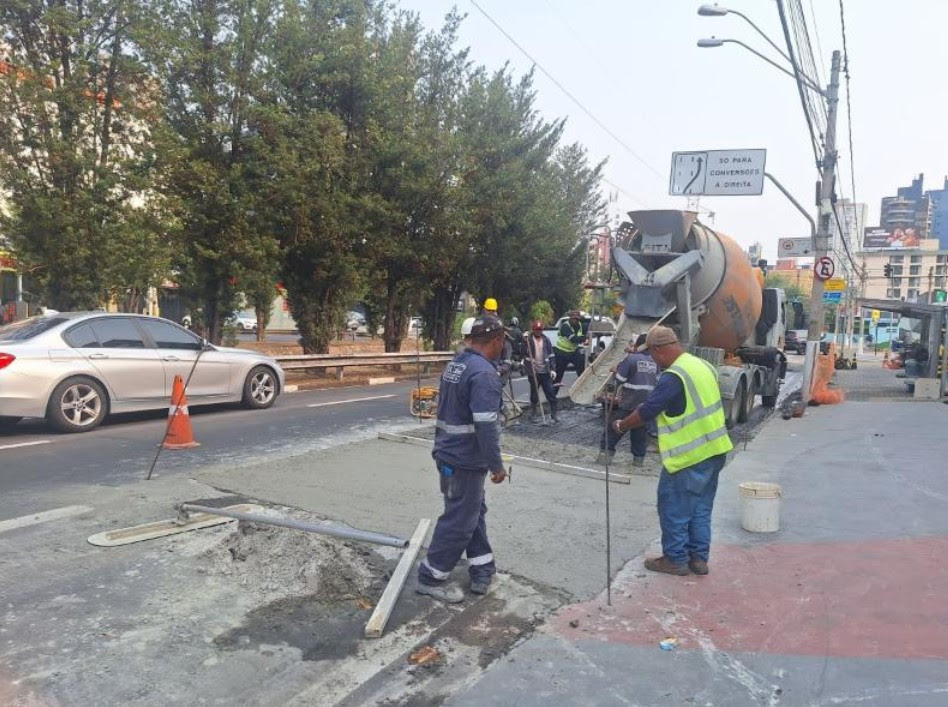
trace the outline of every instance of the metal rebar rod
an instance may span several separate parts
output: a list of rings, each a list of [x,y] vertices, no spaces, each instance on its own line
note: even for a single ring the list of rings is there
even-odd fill
[[[185,512],[198,512],[232,518],[239,520],[253,522],[337,537],[350,540],[366,542],[387,546],[401,548],[406,548],[410,542],[406,539],[357,529],[313,523],[280,517],[231,511],[226,509],[210,507],[187,503],[178,505],[178,510]]]

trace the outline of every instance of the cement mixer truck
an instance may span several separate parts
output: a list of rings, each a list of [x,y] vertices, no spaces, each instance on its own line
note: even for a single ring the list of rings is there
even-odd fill
[[[688,350],[711,363],[716,368],[728,426],[747,420],[759,395],[764,406],[774,407],[786,369],[786,358],[782,351],[786,327],[786,298],[782,289],[761,287],[745,253],[731,238],[700,223],[694,212],[671,210],[629,211],[630,221],[619,227],[620,243],[612,249],[612,263],[620,278],[620,297],[624,310],[611,343],[586,370],[570,389],[570,398],[579,404],[594,404],[608,382],[613,368],[621,361],[634,337],[657,323],[672,327]]]

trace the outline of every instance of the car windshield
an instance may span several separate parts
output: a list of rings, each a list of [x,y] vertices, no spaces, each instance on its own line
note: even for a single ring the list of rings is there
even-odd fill
[[[60,317],[56,317],[40,316],[31,318],[25,320],[0,327],[0,342],[27,341],[67,321],[67,319]]]

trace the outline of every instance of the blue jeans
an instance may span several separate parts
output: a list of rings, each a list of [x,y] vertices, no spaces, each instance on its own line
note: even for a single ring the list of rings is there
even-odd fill
[[[671,474],[663,468],[657,490],[658,512],[662,534],[662,546],[665,557],[675,564],[686,564],[692,556],[708,561],[711,538],[711,516],[718,483],[719,474],[725,463],[726,455],[718,455]]]
[[[496,568],[487,534],[486,520],[485,481],[488,473],[486,469],[457,468],[436,461],[439,472],[440,488],[444,498],[444,511],[438,519],[426,557],[418,567],[418,579],[421,584],[436,585],[445,581],[463,554],[468,558],[468,570],[472,581],[489,583],[496,572]]]

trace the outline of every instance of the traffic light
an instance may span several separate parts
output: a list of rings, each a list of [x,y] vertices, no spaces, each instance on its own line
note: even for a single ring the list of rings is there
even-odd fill
[[[885,278],[886,277],[891,277],[892,271],[892,267],[889,263],[885,264],[883,270]]]
[[[933,297],[932,301],[938,303],[945,303],[948,299],[948,292],[944,289],[935,289],[933,292]]]

